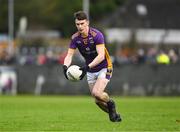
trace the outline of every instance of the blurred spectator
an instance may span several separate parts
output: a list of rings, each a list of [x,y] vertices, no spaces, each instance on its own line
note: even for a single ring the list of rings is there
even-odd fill
[[[170,59],[170,62],[174,64],[178,62],[178,56],[173,49],[170,49],[168,54]]]
[[[146,62],[146,57],[144,49],[140,48],[142,49],[138,49],[137,52],[137,62],[140,64],[142,64]]]
[[[7,54],[6,50],[1,49],[0,54],[0,63],[1,65],[5,64],[6,59],[5,61],[5,59],[7,55]]]
[[[168,55],[167,55],[162,49],[158,55],[157,55],[156,59],[158,64],[170,64],[170,59]]]
[[[35,64],[35,59],[36,59],[33,55],[29,54],[26,56],[26,60],[25,64],[30,65]]]
[[[158,53],[156,48],[150,48],[147,52],[147,62],[146,60],[147,64],[156,64],[156,57]]]
[[[146,57],[144,49],[140,48],[140,49],[135,50],[137,51],[132,51],[132,54],[131,52],[128,58],[128,62],[131,64],[144,64],[146,61]]]
[[[5,50],[7,49],[1,49],[0,54],[0,65],[7,65],[14,64],[15,63],[15,59],[13,55],[7,54],[9,53]]]
[[[47,64],[55,64],[56,62],[56,57],[52,50],[48,50],[46,54],[47,58]]]
[[[115,63],[120,64],[129,64],[130,62],[129,56],[131,51],[127,48],[123,48],[123,47],[120,49],[116,49],[115,59]]]
[[[39,65],[43,65],[47,63],[47,59],[46,55],[42,53],[43,54],[39,54],[37,58],[37,64]]]
[[[66,56],[67,52],[66,51],[62,51],[62,53],[61,51],[58,57],[58,62],[59,64],[63,64],[64,63],[64,59]]]

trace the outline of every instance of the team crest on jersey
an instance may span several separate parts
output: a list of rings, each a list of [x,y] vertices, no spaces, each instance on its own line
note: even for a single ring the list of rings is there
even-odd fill
[[[88,39],[86,38],[87,39],[83,39],[83,42],[85,45],[88,44]]]

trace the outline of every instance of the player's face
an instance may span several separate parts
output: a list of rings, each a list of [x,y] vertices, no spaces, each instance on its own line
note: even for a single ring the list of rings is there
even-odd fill
[[[76,19],[75,22],[76,26],[78,30],[81,34],[87,34],[88,32],[89,21],[87,20],[80,20]]]

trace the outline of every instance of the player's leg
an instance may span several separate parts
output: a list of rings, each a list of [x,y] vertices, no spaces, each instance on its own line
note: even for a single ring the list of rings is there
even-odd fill
[[[100,110],[104,110],[103,111],[108,113],[109,111],[107,105],[108,104],[103,101],[101,101],[95,98],[95,102],[98,107],[102,109]],[[88,85],[89,83],[89,89],[91,93],[92,96],[92,90],[95,84],[95,81],[92,82],[91,80],[91,84],[89,81]],[[107,94],[106,92],[105,94]],[[94,96],[93,95],[93,97],[94,97]]]
[[[91,92],[92,94],[96,99],[97,100],[99,100],[97,101],[102,103],[98,103],[105,107],[107,112],[109,113],[109,117],[111,121],[115,122],[117,121],[121,121],[120,115],[116,112],[116,109],[115,104],[113,100],[109,98],[108,94],[104,92],[105,89],[109,81],[108,79],[104,78],[98,78]]]
[[[104,112],[109,113],[108,106],[107,108],[107,103],[105,103],[96,99],[95,98],[95,102],[99,107],[100,108],[104,111]]]
[[[107,85],[107,82],[108,84],[110,78],[107,78],[106,76],[107,70],[105,69],[100,72],[96,73],[89,73],[88,71],[87,75],[87,79],[89,86],[90,91],[92,96],[95,97],[95,101],[98,106],[104,111],[108,113],[110,117],[110,120],[115,121],[115,120],[120,121],[121,118],[120,117],[116,112],[117,111],[113,111],[115,110],[115,106],[114,101],[110,100],[109,95],[105,92],[104,91],[104,90]],[[102,77],[104,81],[101,81],[100,86],[99,85],[98,81],[97,81],[98,76],[99,78],[98,80],[101,80]],[[102,82],[103,82],[103,85],[101,85]],[[96,93],[100,93],[101,94],[96,94]],[[109,113],[109,109],[110,109],[110,113]],[[116,116],[113,116],[114,115]]]
[[[108,110],[107,103],[106,103],[95,98],[95,102],[97,106],[103,110],[103,111],[108,113]],[[89,88],[92,96],[92,90],[95,84],[96,83],[89,83]]]
[[[102,102],[103,102],[107,103],[110,99],[108,94],[105,92],[104,91],[112,75],[112,70],[107,70],[109,69],[105,68],[101,70],[97,73],[97,75],[94,86],[93,87],[91,93],[96,99]]]

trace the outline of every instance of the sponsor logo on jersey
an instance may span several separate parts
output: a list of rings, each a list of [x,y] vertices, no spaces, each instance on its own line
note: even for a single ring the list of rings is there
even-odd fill
[[[86,51],[90,51],[90,48],[88,47],[87,46]]]
[[[77,40],[79,41],[76,41],[77,44],[81,44],[81,41]]]
[[[89,38],[89,43],[92,44],[94,44],[94,41],[92,37]]]

